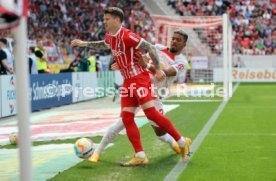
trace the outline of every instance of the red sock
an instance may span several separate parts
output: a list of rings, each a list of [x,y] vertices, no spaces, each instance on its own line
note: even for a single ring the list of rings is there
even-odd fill
[[[125,111],[123,111],[122,114],[122,118],[124,125],[126,129],[126,131],[128,138],[133,146],[136,153],[142,151],[144,151],[143,150],[140,138],[140,134],[137,126],[134,120],[134,113],[129,112]]]
[[[156,110],[156,108],[155,107],[152,107],[145,109],[144,112],[148,119],[154,122],[163,129],[169,134],[176,140],[179,140],[181,138],[181,134],[177,131],[169,119]]]

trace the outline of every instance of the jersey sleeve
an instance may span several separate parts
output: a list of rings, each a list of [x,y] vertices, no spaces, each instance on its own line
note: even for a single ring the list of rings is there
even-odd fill
[[[175,57],[175,62],[172,66],[176,71],[178,73],[183,71],[187,69],[187,61],[186,57],[182,55],[179,55]]]
[[[132,33],[128,33],[126,37],[125,36],[124,41],[126,45],[126,46],[133,47],[136,49],[138,49],[140,45],[143,41],[143,38],[142,38],[134,33],[130,32]]]

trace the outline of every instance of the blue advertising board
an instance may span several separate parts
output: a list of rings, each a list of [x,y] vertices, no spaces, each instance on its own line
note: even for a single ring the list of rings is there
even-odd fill
[[[30,88],[31,97],[30,97],[32,105],[32,111],[37,110],[39,110],[49,108],[56,106],[59,106],[72,103],[72,93],[71,89],[72,85],[72,75],[69,73],[63,73],[61,74],[45,74],[31,75]]]

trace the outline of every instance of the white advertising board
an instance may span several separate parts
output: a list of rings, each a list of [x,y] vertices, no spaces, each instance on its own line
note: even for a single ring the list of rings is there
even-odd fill
[[[192,57],[192,61],[191,63],[192,69],[207,69],[208,67],[208,57],[200,56],[194,56]]]
[[[4,117],[14,115],[17,113],[16,104],[16,93],[15,76],[13,75],[2,75],[1,78],[1,101],[2,117]]]
[[[233,68],[232,73],[232,81],[235,82],[276,82],[276,69],[274,68]],[[214,75],[213,73],[214,82],[221,82],[223,79],[223,69],[219,68],[215,68],[217,69],[214,69]]]

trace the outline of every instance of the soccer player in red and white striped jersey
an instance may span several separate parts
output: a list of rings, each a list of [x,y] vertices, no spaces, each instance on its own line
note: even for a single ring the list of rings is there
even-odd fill
[[[145,40],[122,26],[122,22],[124,18],[124,14],[122,10],[116,7],[110,7],[104,10],[104,22],[107,33],[104,41],[98,41],[90,42],[79,40],[73,40],[71,43],[72,46],[85,46],[97,48],[110,48],[117,64],[124,79],[123,87],[121,95],[122,119],[129,139],[136,153],[134,158],[127,162],[122,164],[122,166],[135,166],[148,164],[148,160],[146,156],[141,143],[139,131],[134,121],[134,114],[137,107],[141,106],[148,119],[154,122],[172,136],[176,140],[181,150],[181,155],[184,160],[189,151],[189,144],[186,144],[186,140],[181,135],[174,127],[169,119],[160,113],[156,109],[154,105],[154,97],[151,93],[151,82],[149,74],[147,70],[141,66],[139,66],[134,58],[134,54],[142,50],[148,51],[149,55],[155,66],[157,80],[162,81],[165,77],[165,73],[160,69],[158,56],[155,47]]]

